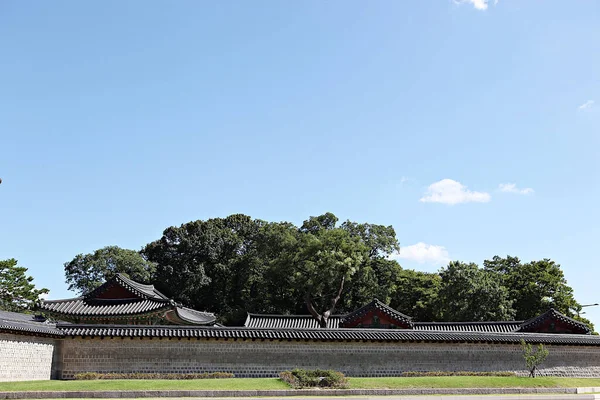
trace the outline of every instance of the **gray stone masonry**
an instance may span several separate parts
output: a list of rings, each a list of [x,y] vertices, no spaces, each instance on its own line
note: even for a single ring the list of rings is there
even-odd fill
[[[51,376],[53,354],[55,339],[40,337],[0,333],[0,381],[48,380]]]
[[[220,371],[233,373],[238,377],[275,377],[281,371],[296,368],[318,368],[339,370],[350,376],[396,376],[405,371],[514,371],[524,374],[524,363],[520,346],[511,344],[433,343],[336,342],[244,340],[129,338],[75,338],[62,339],[56,362],[57,378],[72,379],[75,374],[83,372],[136,372],[195,373]],[[551,352],[540,371],[540,375],[600,377],[600,348],[581,346],[547,346]]]

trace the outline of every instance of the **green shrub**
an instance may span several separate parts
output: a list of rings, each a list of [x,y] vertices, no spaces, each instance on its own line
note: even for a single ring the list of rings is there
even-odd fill
[[[332,370],[313,370],[295,369],[291,371],[284,371],[279,374],[281,380],[282,380],[292,387],[297,389],[318,387],[327,388],[349,388],[349,383],[347,378],[343,373]]]
[[[429,371],[425,372],[415,371],[402,372],[401,377],[424,377],[447,376],[498,376],[502,377],[517,376],[514,372],[505,371],[493,372],[459,371]]]
[[[214,379],[233,378],[236,376],[231,373],[220,372],[206,373],[189,373],[185,374],[167,373],[105,373],[87,372],[85,373],[80,373],[75,375],[75,380],[93,380],[98,379],[105,380],[128,379],[139,379],[137,380],[149,379],[185,380],[192,379]]]

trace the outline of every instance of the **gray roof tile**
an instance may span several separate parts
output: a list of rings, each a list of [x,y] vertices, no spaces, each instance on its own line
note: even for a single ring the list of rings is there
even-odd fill
[[[175,308],[177,314],[179,318],[187,322],[192,323],[198,323],[200,320],[203,323],[207,323],[214,322],[216,318],[212,313],[198,311],[193,309],[179,306]]]
[[[280,315],[258,314],[253,314],[249,313],[244,326],[252,328],[270,328],[275,329],[279,328],[304,329],[316,329],[320,328],[318,323],[311,315]],[[340,320],[342,319],[343,315],[331,315],[327,323],[327,328],[335,329],[339,328]]]
[[[519,328],[523,321],[500,321],[496,322],[414,322],[414,330],[431,331],[440,331],[463,332],[514,332]]]
[[[55,324],[43,319],[38,319],[33,315],[4,311],[0,311],[0,332],[23,333],[38,335],[59,337],[63,335],[62,331],[57,329]]]
[[[413,330],[423,331],[478,332],[512,332],[517,330],[524,321],[501,321],[499,322],[413,322]],[[250,328],[292,329],[315,329],[319,328],[318,322],[311,315],[281,315],[253,314],[249,313],[244,326]],[[337,330],[340,326],[340,322],[344,316],[340,315],[332,315],[328,321],[328,328]]]
[[[68,336],[137,337],[215,338],[224,339],[279,340],[350,341],[419,342],[464,342],[519,343],[521,339],[532,343],[600,346],[600,336],[572,334],[555,334],[488,332],[457,332],[423,331],[400,329],[272,329],[220,327],[180,326],[128,326],[106,325],[64,325],[59,324],[58,328]]]
[[[151,285],[146,285],[135,282],[121,274],[117,275],[87,295],[71,299],[48,301],[43,301],[39,307],[41,311],[56,315],[63,319],[77,320],[81,318],[92,318],[97,317],[106,319],[120,317],[138,316],[146,314],[165,313],[170,322],[178,324],[196,324],[201,325],[213,323],[216,319],[213,313],[203,312],[184,307],[162,294]],[[135,296],[134,298],[120,299],[105,298],[101,295],[115,288],[115,286],[123,288]]]
[[[72,299],[51,301],[44,301],[39,307],[41,311],[47,311],[59,314],[66,314],[74,316],[118,316],[137,315],[164,309],[170,308],[170,304],[164,301],[150,300],[149,299],[143,300],[126,301],[116,300],[87,300],[82,297]]]

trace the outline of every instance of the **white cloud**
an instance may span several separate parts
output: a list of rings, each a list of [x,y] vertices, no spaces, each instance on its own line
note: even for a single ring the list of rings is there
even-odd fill
[[[484,10],[488,9],[488,5],[489,1],[487,0],[455,0],[453,1],[457,4],[464,4],[462,3],[472,4],[476,9],[480,10]],[[498,0],[494,0],[494,5],[498,4]]]
[[[468,190],[467,187],[458,182],[451,179],[444,179],[430,185],[424,195],[419,201],[423,202],[440,203],[452,205],[461,203],[476,202],[481,202],[483,203],[491,201],[491,197],[489,193],[472,191]]]
[[[595,103],[595,101],[593,100],[589,100],[587,101],[578,107],[579,110],[587,110],[593,107]]]
[[[400,252],[391,256],[392,259],[401,259],[414,261],[420,264],[424,264],[426,263],[440,265],[447,264],[450,260],[448,252],[444,246],[432,245],[421,242],[418,243],[413,245],[401,247]]]
[[[519,194],[526,195],[534,193],[534,190],[531,188],[525,188],[521,189],[516,187],[516,184],[512,183],[508,183],[504,184],[500,184],[498,189],[502,192],[513,193]]]

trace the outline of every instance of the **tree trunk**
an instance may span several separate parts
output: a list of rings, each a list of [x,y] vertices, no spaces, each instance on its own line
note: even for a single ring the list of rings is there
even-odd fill
[[[330,306],[328,309],[321,313],[318,312],[313,304],[312,299],[310,293],[306,293],[305,298],[305,302],[310,313],[313,317],[319,324],[320,328],[327,328],[327,324],[330,316],[334,310],[337,303],[341,297],[345,281],[345,277],[342,277],[338,291],[337,295],[331,299]]]

